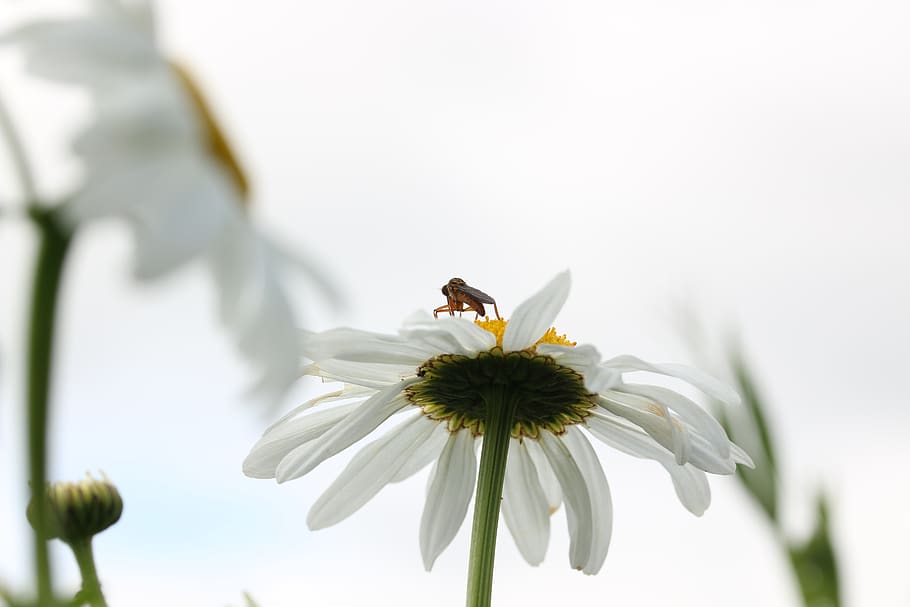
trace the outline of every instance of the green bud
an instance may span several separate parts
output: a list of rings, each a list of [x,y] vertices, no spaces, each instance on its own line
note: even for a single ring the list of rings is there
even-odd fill
[[[87,478],[79,482],[60,482],[48,485],[45,493],[47,520],[45,527],[47,539],[58,538],[69,544],[90,539],[96,534],[111,526],[119,520],[123,507],[122,499],[116,487],[105,477],[101,480],[97,480],[87,473]],[[28,518],[34,528],[34,503],[30,502],[27,511]]]

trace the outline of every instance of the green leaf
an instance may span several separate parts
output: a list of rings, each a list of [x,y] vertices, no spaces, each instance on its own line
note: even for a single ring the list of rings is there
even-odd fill
[[[733,349],[729,355],[729,366],[737,388],[743,400],[742,408],[721,409],[721,421],[732,439],[742,446],[748,446],[747,450],[755,461],[756,467],[752,469],[742,466],[737,466],[737,476],[748,492],[755,499],[771,521],[777,522],[779,508],[777,487],[778,483],[777,457],[771,433],[765,414],[766,408],[753,375],[739,349]]]
[[[259,607],[258,605],[249,593],[244,591],[243,596],[245,604],[245,607]]]
[[[839,576],[834,547],[831,540],[827,501],[824,495],[819,495],[817,503],[817,517],[815,530],[805,542],[791,542],[788,547],[790,558],[799,583],[806,607],[841,607]]]
[[[758,390],[754,379],[744,360],[743,355],[738,351],[732,351],[731,356],[731,368],[744,405],[751,415],[766,455],[768,464],[776,476],[777,470],[776,457],[769,427],[765,418],[763,401]]]

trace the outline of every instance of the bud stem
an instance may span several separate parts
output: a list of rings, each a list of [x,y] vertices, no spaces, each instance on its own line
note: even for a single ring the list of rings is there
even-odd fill
[[[35,211],[31,214],[40,233],[39,251],[34,274],[28,341],[27,399],[28,415],[27,441],[28,447],[28,471],[32,495],[32,501],[35,505],[34,542],[35,574],[39,605],[52,604],[52,581],[46,531],[48,511],[45,497],[47,474],[47,444],[49,397],[53,339],[58,292],[70,236],[58,227],[51,216],[40,211]]]
[[[83,603],[87,603],[92,607],[107,607],[98,578],[94,561],[92,540],[89,538],[84,540],[76,541],[69,544],[74,554],[79,567],[82,579],[82,588],[79,597]]]
[[[484,397],[486,411],[481,460],[479,470],[473,522],[468,578],[467,607],[489,607],[491,603],[492,578],[501,500],[511,433],[518,401],[504,391],[503,386],[494,386]]]

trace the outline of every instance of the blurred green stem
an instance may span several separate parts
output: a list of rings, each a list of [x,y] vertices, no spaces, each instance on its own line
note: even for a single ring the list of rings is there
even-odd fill
[[[92,541],[91,538],[77,542],[74,542],[70,544],[79,567],[82,579],[82,588],[78,597],[82,603],[87,603],[92,607],[107,607],[98,578],[94,561]]]
[[[491,606],[492,578],[501,501],[512,425],[518,402],[503,393],[503,388],[497,387],[485,398],[487,411],[483,436],[483,444],[477,484],[468,576],[467,607],[487,607]]]
[[[47,443],[52,353],[56,312],[59,289],[70,236],[59,227],[49,213],[35,210],[32,217],[39,231],[39,249],[34,276],[28,337],[27,400],[28,413],[27,418],[28,469],[31,491],[31,501],[34,506],[34,565],[39,604],[44,605],[52,603],[52,581],[46,530],[48,511],[44,493],[47,482]]]
[[[39,232],[39,249],[34,273],[28,334],[27,371],[27,421],[28,475],[34,512],[34,557],[35,579],[39,605],[53,604],[53,587],[46,531],[48,513],[44,493],[47,480],[47,445],[49,398],[53,340],[58,292],[71,235],[59,227],[51,213],[41,208],[35,181],[24,146],[4,100],[0,96],[0,131],[6,140],[25,203]]]

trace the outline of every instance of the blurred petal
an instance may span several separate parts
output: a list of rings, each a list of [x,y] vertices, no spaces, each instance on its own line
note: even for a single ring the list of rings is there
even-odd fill
[[[276,401],[299,376],[301,352],[298,339],[294,331],[288,329],[295,325],[292,311],[275,270],[277,265],[268,258],[268,253],[249,224],[237,218],[232,218],[228,228],[222,231],[214,241],[206,258],[213,275],[223,322],[234,335],[237,345],[249,362],[260,368],[260,378],[255,390],[268,401]]]
[[[134,165],[129,170],[106,173],[89,182],[81,192],[61,208],[62,216],[72,227],[95,219],[112,216],[126,219],[133,230],[136,242],[135,271],[137,278],[145,280],[156,278],[199,255],[219,232],[228,226],[231,209],[227,201],[234,200],[230,186],[216,173],[212,173],[207,164],[198,162],[192,155],[178,155],[170,158],[152,157]]]
[[[128,20],[112,16],[96,14],[92,16],[42,20],[26,24],[0,36],[0,42],[7,44],[21,44],[26,50],[26,69],[41,77],[71,84],[101,86],[109,86],[121,79],[134,79],[136,71],[159,65],[161,60],[157,55],[153,40],[148,32],[144,32]]]
[[[153,5],[147,1],[92,0],[85,14],[55,19],[37,19],[6,34],[0,41],[22,48],[29,71],[52,82],[77,85],[90,95],[92,120],[73,141],[73,150],[83,166],[83,182],[78,192],[60,203],[59,213],[71,228],[103,218],[124,219],[133,232],[135,245],[134,274],[140,280],[153,280],[191,261],[205,259],[215,280],[221,317],[233,334],[241,352],[260,369],[256,392],[275,402],[298,374],[299,347],[293,337],[294,323],[292,310],[282,288],[274,249],[252,228],[243,208],[237,182],[229,176],[226,155],[216,155],[205,110],[198,105],[158,50],[155,42]]]
[[[205,158],[214,165],[214,159],[209,159],[202,142],[203,131],[187,95],[178,87],[178,82],[169,70],[160,69],[126,85],[117,87],[96,100],[93,124],[75,138],[72,148],[75,153],[85,161],[90,179],[99,174],[118,172],[136,165],[133,156],[137,154],[161,154],[168,158],[175,154],[190,152],[198,158]]]

